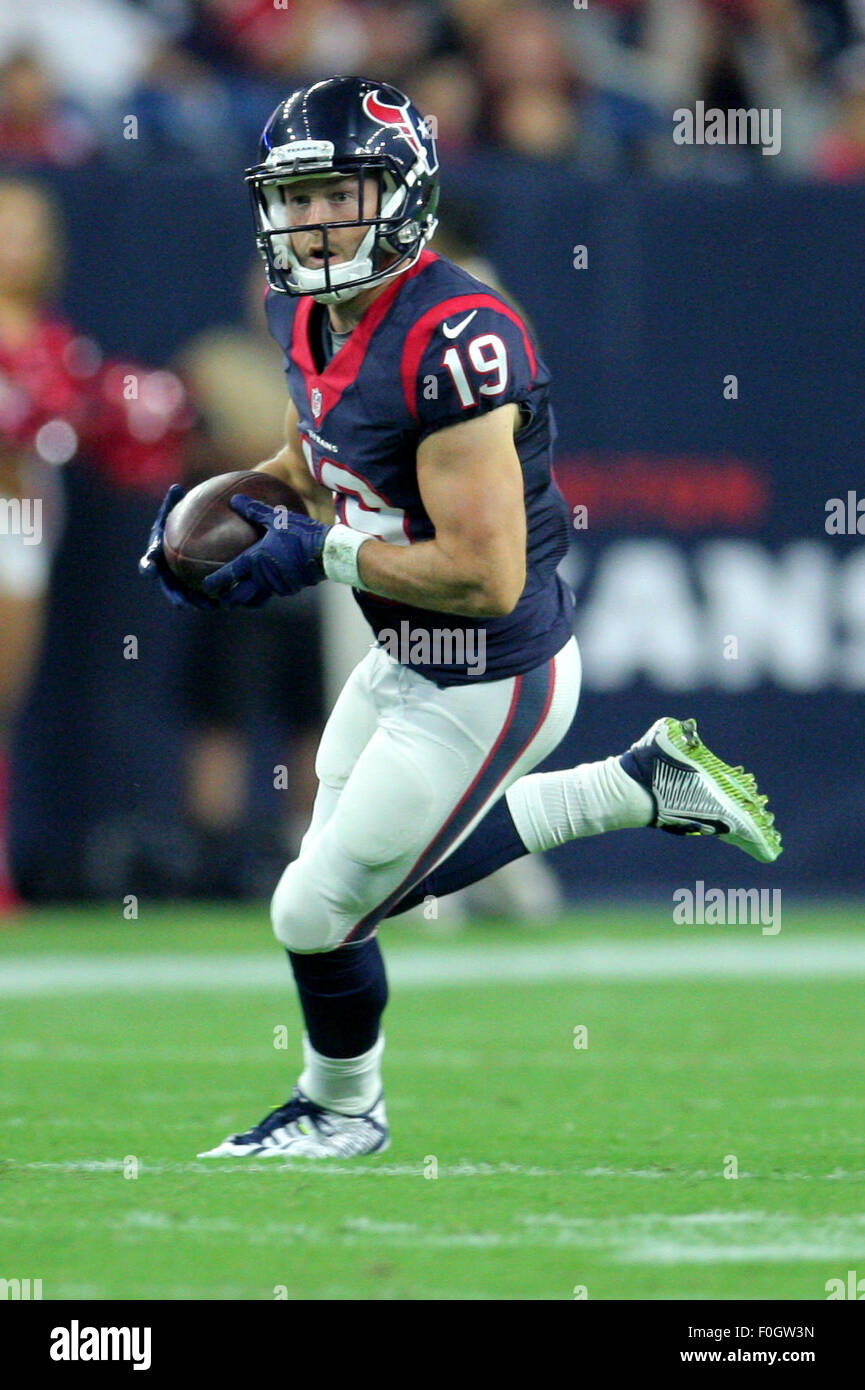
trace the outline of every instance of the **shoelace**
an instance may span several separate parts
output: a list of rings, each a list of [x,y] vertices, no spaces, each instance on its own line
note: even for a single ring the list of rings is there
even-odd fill
[[[321,1113],[321,1108],[309,1099],[295,1095],[290,1098],[288,1102],[272,1111],[256,1126],[238,1138],[246,1142],[261,1141],[276,1130],[306,1116],[314,1116]]]

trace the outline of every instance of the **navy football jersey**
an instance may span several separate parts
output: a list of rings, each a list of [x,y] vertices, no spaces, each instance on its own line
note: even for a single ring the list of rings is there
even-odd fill
[[[527,525],[527,585],[512,614],[485,619],[423,609],[355,589],[354,594],[380,645],[441,686],[502,679],[534,669],[561,649],[572,633],[573,598],[555,572],[568,547],[569,518],[566,504],[551,475],[555,426],[548,398],[549,371],[537,355],[522,317],[491,289],[447,259],[426,249],[413,269],[396,278],[370,306],[346,342],[325,365],[321,347],[321,317],[328,311],[311,298],[267,294],[267,312],[271,331],[284,352],[289,390],[298,412],[302,450],[313,477],[334,492],[337,519],[386,542],[408,546],[436,535],[418,489],[416,453],[422,441],[433,432],[514,401],[521,407],[524,423],[514,439],[523,472]],[[478,660],[478,638],[482,632],[483,660]]]

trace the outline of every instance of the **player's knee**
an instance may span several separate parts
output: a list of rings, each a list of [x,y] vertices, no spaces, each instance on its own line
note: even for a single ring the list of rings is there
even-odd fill
[[[271,924],[275,936],[285,948],[297,951],[311,951],[327,949],[328,924],[308,894],[304,894],[301,883],[302,875],[297,872],[297,860],[285,870],[274,892],[271,902]]]
[[[299,952],[315,952],[332,950],[341,945],[364,913],[353,897],[344,903],[336,886],[318,882],[314,871],[301,857],[286,869],[276,887],[271,903],[271,922],[275,937],[288,949]]]

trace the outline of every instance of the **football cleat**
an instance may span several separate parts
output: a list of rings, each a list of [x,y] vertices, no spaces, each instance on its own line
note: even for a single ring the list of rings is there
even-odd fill
[[[295,1087],[287,1103],[273,1110],[257,1125],[247,1132],[230,1136],[214,1149],[198,1154],[199,1158],[243,1157],[265,1158],[274,1157],[345,1158],[385,1151],[389,1147],[390,1139],[383,1097],[367,1112],[358,1116],[349,1116],[323,1108],[311,1100]]]
[[[624,769],[650,791],[657,809],[652,825],[673,834],[716,835],[763,863],[773,862],[782,851],[781,837],[774,825],[774,816],[767,808],[767,797],[759,793],[754,776],[740,767],[731,767],[714,755],[699,738],[695,719],[659,718],[623,759]]]

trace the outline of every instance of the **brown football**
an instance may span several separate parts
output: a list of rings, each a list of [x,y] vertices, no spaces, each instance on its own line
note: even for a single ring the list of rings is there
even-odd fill
[[[293,489],[274,476],[263,472],[241,470],[214,476],[190,490],[170,512],[166,521],[163,542],[163,554],[172,571],[184,584],[199,590],[204,579],[257,541],[264,532],[264,528],[250,523],[230,507],[230,499],[239,492],[271,506],[280,506],[306,515],[302,501]]]

